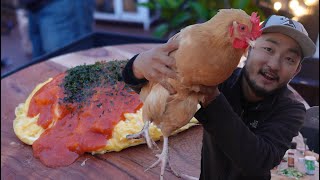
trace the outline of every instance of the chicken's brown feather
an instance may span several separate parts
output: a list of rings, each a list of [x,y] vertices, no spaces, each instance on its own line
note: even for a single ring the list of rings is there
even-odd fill
[[[170,95],[168,91],[159,84],[155,84],[152,88],[145,101],[142,111],[142,115],[145,120],[149,120],[158,126],[161,130],[163,135],[168,137],[172,132],[187,124],[193,116],[197,109],[198,100],[198,96],[196,93],[192,92],[185,91],[185,92],[180,91],[180,92],[173,95]]]
[[[174,55],[176,62],[178,76],[182,78],[181,83],[186,85],[199,84],[210,86],[216,85],[224,81],[232,72],[238,64],[241,57],[244,52],[244,49],[234,49],[231,44],[231,39],[228,33],[228,27],[234,19],[228,20],[232,17],[237,17],[241,23],[246,23],[250,28],[250,16],[249,16],[241,11],[235,10],[239,14],[239,17],[231,14],[221,19],[222,15],[217,15],[211,19],[211,20],[201,24],[192,25],[185,28],[179,33],[179,37],[174,39],[179,41],[179,48]],[[221,12],[224,14],[231,11],[229,10]],[[246,17],[239,18],[244,15]]]
[[[158,84],[150,84],[143,88],[141,95],[145,101],[143,109],[146,120],[152,121],[160,128],[164,135],[168,135],[188,122],[196,112],[196,107],[199,101],[203,99],[203,95],[193,91],[195,87],[202,85],[211,86],[219,84],[228,78],[237,66],[245,49],[235,49],[232,45],[232,39],[229,34],[229,27],[235,21],[245,24],[251,29],[250,16],[241,10],[231,9],[227,10],[222,10],[210,20],[204,23],[188,26],[168,41],[178,41],[179,45],[179,49],[169,54],[176,59],[176,69],[178,76],[177,80],[169,79],[167,80],[178,93],[174,95],[170,95],[167,90]]]

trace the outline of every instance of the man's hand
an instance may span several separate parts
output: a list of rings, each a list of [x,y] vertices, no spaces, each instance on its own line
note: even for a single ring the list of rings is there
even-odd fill
[[[219,88],[218,90],[218,86],[205,86],[201,85],[200,87],[200,91],[199,92],[204,95],[204,99],[202,100],[201,101],[201,106],[204,107],[208,106],[220,93]]]
[[[175,60],[174,58],[169,56],[169,53],[173,51],[178,49],[178,42],[176,41],[168,41],[168,42],[158,47],[149,50],[138,55],[133,64],[133,72],[136,78],[139,79],[145,78],[150,81],[159,82],[169,77],[175,79],[176,77],[176,73],[173,69],[175,68]]]

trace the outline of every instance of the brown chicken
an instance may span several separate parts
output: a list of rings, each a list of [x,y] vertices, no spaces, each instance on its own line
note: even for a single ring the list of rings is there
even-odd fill
[[[159,158],[150,168],[154,167],[161,162],[161,172],[160,179],[163,179],[164,171],[168,163],[168,136],[174,131],[187,124],[197,111],[197,106],[200,101],[203,101],[204,97],[199,91],[201,86],[214,86],[219,84],[226,80],[232,73],[237,66],[249,43],[252,47],[255,39],[261,35],[259,23],[259,18],[256,13],[252,13],[251,17],[241,10],[237,9],[221,9],[215,16],[205,23],[199,24],[191,25],[183,29],[173,37],[169,41],[179,41],[179,48],[175,51],[170,53],[170,56],[174,57],[176,61],[176,71],[178,78],[174,79],[169,78],[164,81],[170,84],[176,93],[172,94],[165,88],[160,83],[150,82],[141,90],[140,96],[144,104],[142,111],[145,124],[141,132],[132,135],[128,135],[127,138],[139,138],[144,137],[150,149],[155,144],[150,138],[148,134],[149,123],[152,122],[160,128],[162,132],[164,141],[162,153],[157,157]],[[177,176],[181,175],[172,170]]]

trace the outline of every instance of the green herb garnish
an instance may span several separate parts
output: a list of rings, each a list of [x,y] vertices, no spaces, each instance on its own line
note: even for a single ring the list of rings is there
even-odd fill
[[[287,169],[282,169],[280,172],[281,174],[287,176],[287,177],[291,177],[297,179],[299,179],[305,175],[296,169],[294,168],[285,168]]]
[[[112,86],[116,86],[119,81],[123,81],[121,73],[123,69],[128,61],[126,60],[119,61],[97,62],[91,65],[83,65],[77,66],[68,70],[66,75],[61,85],[64,89],[64,98],[61,100],[65,103],[88,103],[87,101],[92,95],[96,93],[95,88],[100,87]],[[113,95],[113,93],[107,92],[103,93],[109,93]],[[99,107],[103,104],[98,104]],[[129,90],[128,86],[125,87]]]

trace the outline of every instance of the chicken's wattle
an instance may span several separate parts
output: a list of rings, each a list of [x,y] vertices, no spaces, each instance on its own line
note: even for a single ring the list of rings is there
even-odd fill
[[[235,38],[233,42],[233,47],[237,49],[246,49],[248,47],[248,43],[246,41],[238,39],[239,38]]]

